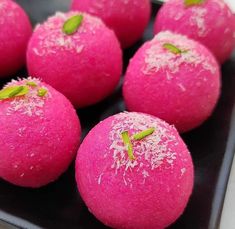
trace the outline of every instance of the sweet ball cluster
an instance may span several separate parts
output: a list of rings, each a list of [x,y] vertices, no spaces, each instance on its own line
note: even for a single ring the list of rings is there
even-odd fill
[[[14,78],[0,90],[0,178],[15,185],[27,188],[39,188],[58,179],[75,158],[75,172],[78,190],[89,210],[95,217],[109,227],[120,229],[161,229],[167,227],[177,220],[184,211],[193,190],[194,176],[193,162],[189,151],[179,133],[186,132],[198,127],[211,116],[219,98],[221,87],[221,76],[220,65],[230,57],[235,45],[235,16],[223,0],[170,0],[163,4],[156,16],[153,31],[154,37],[142,45],[133,56],[124,74],[122,89],[124,102],[127,110],[107,118],[92,128],[85,138],[81,141],[82,128],[76,110],[96,104],[112,94],[119,83],[123,70],[123,49],[130,47],[140,40],[150,20],[151,4],[150,0],[72,0],[69,13],[56,12],[33,29],[26,13],[16,2],[9,0],[0,0],[0,78],[13,77],[25,65],[30,77]]]

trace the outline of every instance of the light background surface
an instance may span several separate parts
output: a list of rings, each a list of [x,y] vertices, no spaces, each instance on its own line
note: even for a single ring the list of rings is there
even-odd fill
[[[235,227],[235,158],[234,160],[232,170],[232,172],[231,172],[228,186],[225,199],[223,211],[221,220],[220,229],[234,229]]]
[[[234,14],[235,12],[235,0],[226,0],[226,1],[230,6],[233,10]]]

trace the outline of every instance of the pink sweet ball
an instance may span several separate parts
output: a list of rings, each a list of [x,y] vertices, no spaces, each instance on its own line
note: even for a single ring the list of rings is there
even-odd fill
[[[150,19],[151,7],[150,0],[95,0],[97,1],[91,0],[73,0],[72,2],[71,9],[76,10],[87,12],[91,14],[95,15],[101,18],[110,28],[114,30],[121,43],[123,48],[129,47],[133,44],[139,39],[140,39]]]
[[[189,6],[186,6],[184,2],[186,0],[169,0],[162,7],[157,15],[155,23],[154,28],[155,33],[165,30],[170,30],[179,33],[184,34],[193,39],[198,41],[207,47],[216,57],[220,63],[222,63],[229,58],[235,46],[235,39],[234,35],[235,31],[235,17],[229,7],[225,4],[223,0],[206,0],[201,4],[197,4]]]
[[[5,86],[4,91],[0,91],[0,123],[1,127],[0,132],[0,177],[5,180],[11,183],[19,186],[36,188],[47,184],[58,178],[67,168],[74,157],[78,148],[80,139],[81,132],[80,123],[75,111],[70,102],[60,93],[48,85],[41,82],[37,79],[33,78],[28,78],[17,81],[13,81]],[[22,92],[18,91],[21,86],[25,87]]]
[[[25,64],[26,54],[26,49],[28,41],[32,33],[32,28],[28,17],[22,8],[14,2],[9,0],[0,0],[0,16],[1,14],[0,21],[0,77],[5,77],[11,75],[15,73]]]
[[[155,36],[153,40],[145,43],[137,52],[129,64],[124,80],[123,91],[124,99],[128,110],[148,113],[156,116],[166,121],[171,124],[174,124],[179,131],[184,132],[192,129],[198,126],[210,116],[217,102],[220,92],[220,72],[218,64],[212,54],[202,45],[181,35],[174,34],[168,31],[164,31]],[[174,48],[179,50],[183,53],[174,53]],[[173,50],[169,51],[172,45]]]
[[[166,227],[173,223],[182,213],[186,206],[192,191],[194,177],[193,166],[190,154],[185,144],[174,127],[155,117],[140,113],[129,113],[125,112],[110,117],[101,122],[91,130],[82,143],[77,155],[76,164],[76,178],[79,190],[82,197],[90,211],[101,221],[108,226],[119,229],[139,229],[148,228],[161,229]],[[124,131],[128,132],[133,151],[134,160],[129,158],[127,151],[127,145],[123,142],[122,135]],[[141,139],[135,140],[134,135],[153,127],[153,132]]]
[[[78,12],[70,12],[68,13],[57,13],[41,25],[37,26],[29,43],[27,54],[27,64],[30,75],[39,77],[52,86],[61,92],[77,107],[82,107],[90,105],[100,101],[110,94],[115,88],[120,78],[122,70],[122,52],[118,41],[113,31],[107,28],[100,19],[82,12],[83,20],[75,33],[70,35],[63,32],[63,27],[66,21],[76,15],[82,15]]]

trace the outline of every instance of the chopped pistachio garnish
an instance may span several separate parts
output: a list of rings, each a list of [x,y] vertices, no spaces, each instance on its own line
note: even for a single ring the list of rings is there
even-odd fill
[[[76,33],[81,24],[83,20],[83,15],[79,14],[80,15],[76,15],[71,17],[67,20],[65,22],[63,26],[63,29],[62,29],[64,33],[68,35],[72,35],[72,34]]]
[[[40,97],[44,97],[47,93],[48,92],[47,89],[43,88],[39,88],[38,91],[37,95]]]
[[[180,54],[185,53],[188,51],[186,50],[182,50],[180,49],[174,45],[170,43],[165,43],[164,45],[163,43],[163,47],[168,50],[174,54]]]
[[[146,137],[152,134],[155,130],[155,128],[150,128],[148,129],[147,129],[138,133],[134,135],[133,136],[134,140],[141,140]]]
[[[127,145],[127,149],[128,155],[130,160],[135,160],[135,157],[134,157],[132,144],[130,139],[128,131],[125,131],[121,133],[123,141],[125,145],[126,147]]]
[[[185,6],[189,6],[200,5],[204,3],[206,1],[204,0],[184,0],[184,2]]]
[[[27,86],[22,86],[18,85],[20,86],[12,86],[5,88],[0,91],[0,100],[8,99],[10,98],[26,95],[28,93],[29,89]]]
[[[25,84],[32,87],[37,87],[38,86],[35,82],[31,81],[29,81]]]

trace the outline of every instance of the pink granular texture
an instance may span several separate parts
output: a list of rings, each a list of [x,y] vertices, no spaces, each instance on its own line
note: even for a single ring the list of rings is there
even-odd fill
[[[11,183],[19,186],[36,188],[47,184],[57,179],[68,167],[74,158],[79,145],[81,133],[81,129],[79,120],[73,107],[69,101],[60,93],[48,85],[41,82],[35,79],[30,78],[18,81],[14,81],[9,85],[24,85],[28,81],[36,82],[39,87],[45,87],[48,91],[44,97],[38,97],[35,93],[36,88],[31,87],[29,95],[19,97],[5,100],[0,100],[0,123],[1,127],[0,134],[0,177],[5,180]]]
[[[118,41],[113,31],[107,28],[100,19],[83,13],[83,20],[76,33],[67,36],[62,30],[65,21],[73,16],[82,13],[76,12],[69,13],[57,13],[41,25],[37,26],[29,43],[27,54],[27,64],[29,72],[33,76],[39,77],[62,93],[72,102],[75,107],[82,107],[94,104],[100,101],[110,94],[115,88],[120,78],[122,70],[122,52]]]
[[[80,147],[77,155],[76,164],[76,178],[79,191],[89,210],[93,214],[106,225],[113,228],[124,229],[148,229],[150,228],[161,229],[166,227],[173,223],[183,212],[191,194],[192,190],[194,177],[193,166],[190,154],[185,144],[174,127],[155,117],[144,114],[131,112],[133,113],[121,113],[110,117],[101,122],[92,129],[86,137]],[[127,149],[124,144],[121,135],[122,131],[128,131],[130,136],[151,127],[155,128],[154,132],[142,140],[136,141],[132,139],[133,153],[135,157],[134,161],[130,160],[127,153]]]
[[[222,63],[227,60],[230,56],[235,46],[235,17],[231,10],[224,2],[223,0],[206,0],[204,4],[193,6],[186,7],[183,0],[168,0],[162,7],[158,13],[155,21],[154,30],[155,34],[161,31],[168,30],[179,33],[184,34],[193,39],[198,41],[204,45],[213,53],[220,63]]]
[[[12,75],[18,71],[18,70],[24,66],[26,58],[26,49],[28,41],[32,33],[32,28],[28,17],[22,8],[13,1],[5,0],[0,0],[0,16],[1,14],[0,21],[0,77],[6,77]]]
[[[121,43],[123,48],[129,47],[130,46],[140,39],[149,21],[150,17],[151,9],[151,5],[149,0],[95,0],[97,1],[89,0],[72,0],[71,10],[77,10],[86,12],[94,15],[101,18],[110,28],[114,30],[118,38]]]
[[[128,110],[148,113],[156,116],[170,123],[175,125],[180,132],[184,132],[192,129],[203,123],[211,114],[218,100],[220,92],[220,70],[218,64],[212,54],[202,45],[181,35],[175,34],[168,31],[160,33],[152,40],[144,44],[137,52],[129,64],[124,80],[123,91],[124,99]],[[163,44],[173,44],[185,53],[179,54],[174,54],[165,48]]]

